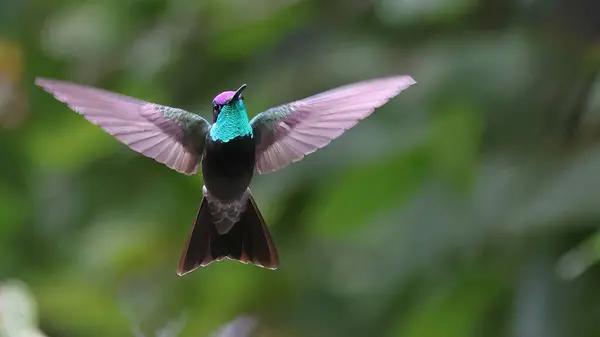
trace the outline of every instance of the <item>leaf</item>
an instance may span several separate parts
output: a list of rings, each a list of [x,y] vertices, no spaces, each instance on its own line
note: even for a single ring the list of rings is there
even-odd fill
[[[120,148],[129,151],[125,145],[119,143],[99,128],[69,110],[65,107],[62,111],[52,111],[48,113],[63,114],[71,114],[72,116],[60,118],[61,122],[59,127],[53,128],[41,126],[36,132],[32,133],[32,137],[28,138],[28,153],[36,164],[44,168],[49,169],[76,170]]]
[[[322,191],[313,204],[312,215],[309,214],[309,226],[316,233],[331,237],[350,235],[354,234],[355,229],[364,226],[368,226],[367,220],[371,219],[375,214],[398,207],[419,188],[429,172],[429,165],[424,147],[417,147],[408,152],[398,155],[386,160],[368,165],[353,166],[344,174],[332,179],[322,187]]]
[[[36,329],[38,324],[37,309],[37,304],[32,294],[26,285],[20,281],[12,280],[0,284],[0,326],[8,336],[19,336],[22,332]]]
[[[423,297],[418,297],[416,305],[412,308],[411,312],[405,320],[401,320],[402,324],[396,324],[392,336],[415,337],[461,337],[476,336],[478,324],[483,320],[503,293],[506,285],[500,277],[499,273],[486,265],[479,265],[470,270],[465,271],[454,280],[443,279],[436,283],[437,287],[428,290]]]
[[[255,318],[248,316],[240,316],[233,321],[220,328],[219,330],[212,333],[209,337],[250,337],[253,331],[257,325],[257,321]]]

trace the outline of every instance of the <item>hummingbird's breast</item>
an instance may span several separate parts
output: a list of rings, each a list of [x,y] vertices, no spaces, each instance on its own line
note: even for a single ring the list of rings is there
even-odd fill
[[[234,138],[226,142],[215,141],[208,137],[202,162],[202,173],[205,185],[212,196],[224,201],[237,199],[244,194],[252,179],[255,167],[255,140],[251,135]]]

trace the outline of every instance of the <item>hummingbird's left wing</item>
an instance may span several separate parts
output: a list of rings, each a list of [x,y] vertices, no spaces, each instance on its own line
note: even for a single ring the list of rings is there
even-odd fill
[[[196,173],[203,152],[204,144],[210,125],[205,119],[195,114],[182,110],[148,102],[104,90],[62,81],[37,78],[35,83],[51,94],[58,100],[68,105],[68,107],[82,115],[89,121],[98,126],[132,149],[165,165],[177,171],[188,175]]]
[[[250,122],[257,140],[256,161],[256,171],[261,174],[275,171],[323,147],[368,116],[377,108],[381,106],[410,86],[416,83],[411,76],[394,76],[355,83],[340,87],[300,100],[269,109],[254,117]]]

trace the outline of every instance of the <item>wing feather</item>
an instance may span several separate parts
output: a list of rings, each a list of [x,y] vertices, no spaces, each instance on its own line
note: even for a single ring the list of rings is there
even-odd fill
[[[333,140],[374,112],[375,109],[381,106],[416,82],[411,76],[394,76],[355,83],[340,87],[300,100],[269,109],[261,113],[251,120],[254,133],[258,140],[256,162],[256,171],[261,174],[278,170],[329,144]]]
[[[35,83],[71,109],[84,116],[87,120],[101,128],[132,149],[165,165],[179,172],[186,174],[196,174],[210,124],[200,116],[183,110],[152,103],[115,93],[99,89],[57,80],[38,78]]]

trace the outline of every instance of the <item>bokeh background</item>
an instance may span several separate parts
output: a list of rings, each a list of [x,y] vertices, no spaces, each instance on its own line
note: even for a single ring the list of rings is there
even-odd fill
[[[600,3],[596,0],[190,0],[0,0],[0,282],[0,316],[3,336],[45,335],[49,337],[108,336],[248,336],[244,331],[214,332],[231,322],[254,322],[256,336],[547,337],[600,337],[600,233],[600,34]],[[280,252],[281,269],[270,271],[229,261],[216,263],[180,278],[174,272],[201,197],[202,176],[186,177],[132,151],[32,84],[35,76],[51,77],[95,86],[210,116],[211,100],[219,92],[250,84],[244,96],[251,114],[346,83],[391,74],[410,74],[419,82],[324,149],[278,172],[254,178],[252,188]]]

